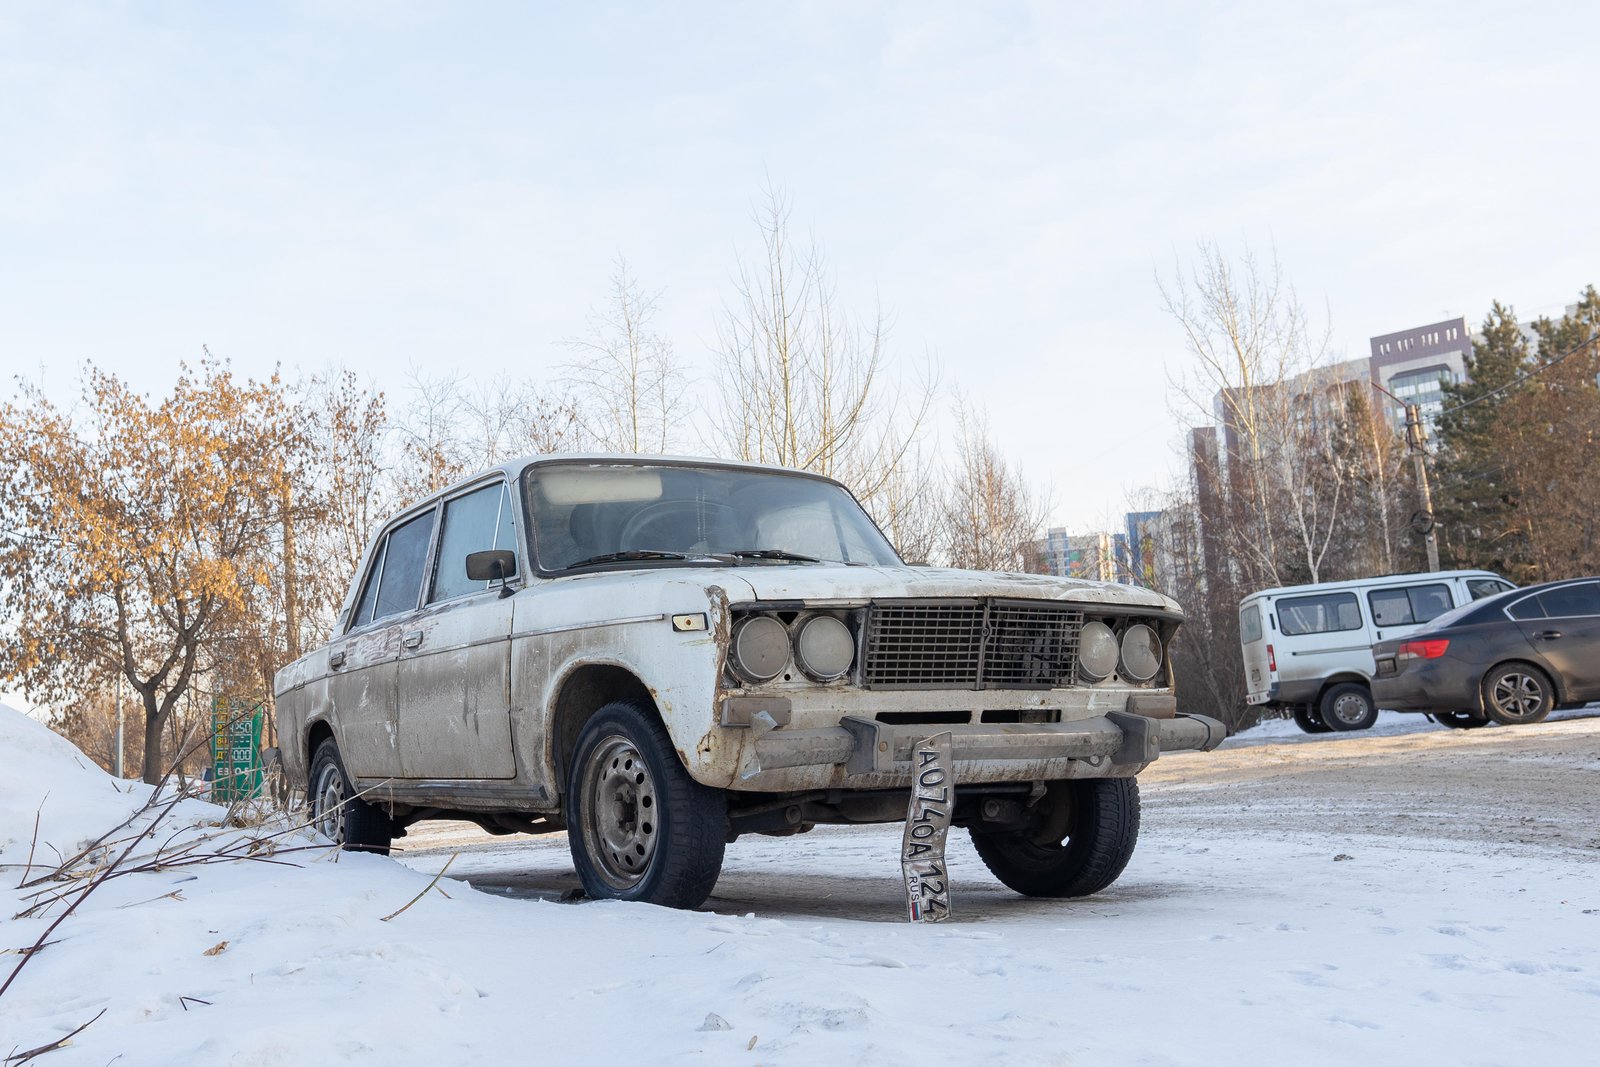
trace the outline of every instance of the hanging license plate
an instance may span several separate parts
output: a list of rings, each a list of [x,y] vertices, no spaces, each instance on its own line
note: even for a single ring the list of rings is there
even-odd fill
[[[951,734],[947,732],[920,741],[912,751],[913,780],[911,797],[902,844],[902,867],[907,897],[909,919],[914,922],[941,922],[950,916],[950,888],[945,857],[946,840],[954,808],[954,779],[951,755]]]

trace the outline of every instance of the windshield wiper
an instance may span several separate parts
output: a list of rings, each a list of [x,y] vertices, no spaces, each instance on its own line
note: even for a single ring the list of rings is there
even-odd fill
[[[740,558],[784,560],[788,561],[820,563],[824,561],[817,558],[780,549],[746,549],[727,552],[722,554]]]
[[[644,549],[612,552],[595,555],[567,565],[564,569],[569,570],[585,566],[616,562],[659,560],[687,560],[695,558],[703,558],[675,551]]]

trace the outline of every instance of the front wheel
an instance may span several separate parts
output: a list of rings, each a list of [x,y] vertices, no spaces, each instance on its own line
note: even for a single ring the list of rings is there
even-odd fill
[[[1483,681],[1484,709],[1491,719],[1504,725],[1531,724],[1541,722],[1550,714],[1554,701],[1553,688],[1544,674],[1536,668],[1524,663],[1510,663],[1497,668],[1490,672]]]
[[[1026,896],[1053,898],[1083,897],[1101,891],[1113,883],[1128,864],[1137,842],[1140,819],[1138,782],[1132,778],[1053,781],[1036,807],[1033,824],[1021,831],[999,833],[971,830],[971,837],[978,854],[990,871],[1006,886]]]
[[[1312,734],[1329,732],[1331,728],[1324,724],[1314,708],[1309,705],[1297,705],[1293,713],[1293,720],[1304,732]]]
[[[388,855],[393,837],[393,823],[388,813],[358,797],[344,769],[335,741],[330,736],[319,744],[313,756],[309,780],[309,797],[312,827],[347,851],[362,851]]]
[[[582,727],[569,768],[568,843],[583,887],[590,898],[639,901],[677,908],[696,908],[709,896],[720,874],[726,839],[726,801],[722,792],[694,782],[682,765],[664,727],[654,715],[631,702],[621,701],[604,706]]]
[[[1319,708],[1319,717],[1330,730],[1341,732],[1368,729],[1376,722],[1377,709],[1370,690],[1364,685],[1352,681],[1333,685],[1323,694]]]

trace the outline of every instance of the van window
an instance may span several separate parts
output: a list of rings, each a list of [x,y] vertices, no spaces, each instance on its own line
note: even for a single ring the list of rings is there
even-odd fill
[[[1415,624],[1429,621],[1454,607],[1447,585],[1440,583],[1371,591],[1367,596],[1375,625],[1382,627]]]
[[[1260,606],[1252,604],[1242,609],[1240,617],[1240,632],[1241,642],[1246,644],[1261,640],[1262,634]]]
[[[1497,579],[1470,579],[1466,582],[1469,594],[1473,600],[1477,600],[1498,594],[1516,588],[1511,583]]]
[[[1363,624],[1357,599],[1353,593],[1342,592],[1282,599],[1277,600],[1279,628],[1287,636],[1356,630],[1363,629]]]

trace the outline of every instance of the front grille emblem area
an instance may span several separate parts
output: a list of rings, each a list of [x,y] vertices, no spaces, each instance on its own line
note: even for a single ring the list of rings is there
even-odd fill
[[[983,600],[908,602],[876,602],[868,608],[864,645],[863,684],[872,689],[911,689],[986,688],[1041,689],[1070,685],[1074,679],[1078,634],[1085,620],[1081,610],[1051,603],[991,599]]]

